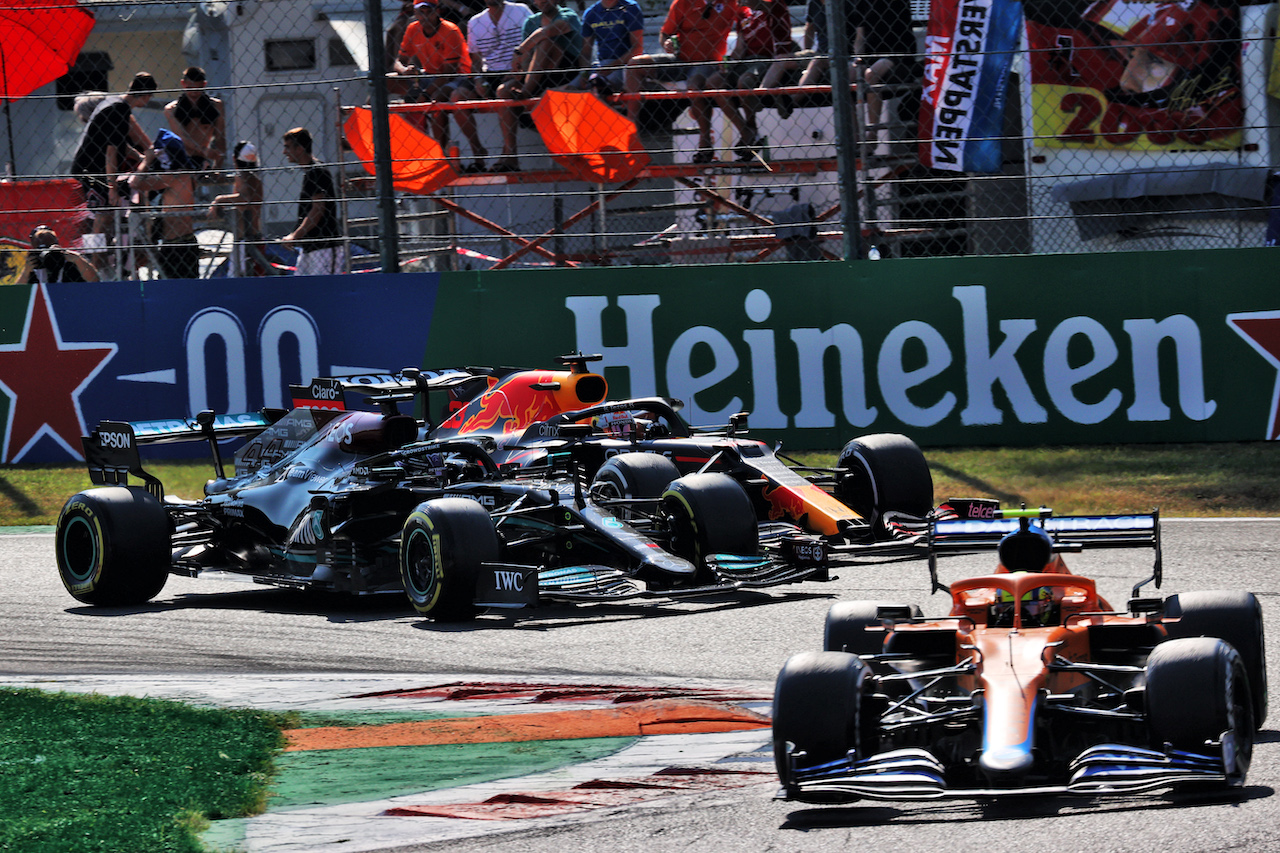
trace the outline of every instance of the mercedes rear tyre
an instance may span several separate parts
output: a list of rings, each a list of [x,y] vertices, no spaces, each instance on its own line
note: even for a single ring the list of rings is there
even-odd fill
[[[918,606],[880,601],[841,601],[831,606],[827,615],[824,628],[824,650],[834,652],[845,652],[855,655],[868,655],[882,653],[888,633],[884,631],[868,631],[868,627],[880,628],[881,620],[876,616],[881,607],[906,608],[913,617],[919,618],[923,613]]]
[[[1146,676],[1146,702],[1147,716],[1154,744],[1158,747],[1166,743],[1175,748],[1199,754],[1223,754],[1228,786],[1242,786],[1251,760],[1255,729],[1249,683],[1243,660],[1237,650],[1223,640],[1209,637],[1171,639],[1157,646],[1148,657]]]
[[[467,621],[475,618],[478,609],[474,603],[477,582],[482,563],[497,561],[499,554],[499,543],[493,523],[487,511],[476,502],[461,498],[442,498],[421,503],[407,518],[402,531],[399,559],[402,582],[407,596],[417,612],[439,621]]]
[[[870,671],[859,658],[851,654],[824,651],[799,653],[788,659],[777,677],[774,696],[772,736],[776,770],[783,785],[791,793],[795,788],[797,768],[809,767],[843,758],[851,752],[860,759],[874,751],[874,726],[862,716],[862,701]]]
[[[699,473],[684,476],[673,481],[662,495],[663,509],[671,536],[670,551],[705,569],[709,556],[719,553],[743,556],[756,556],[759,545],[759,530],[754,509],[744,488],[730,476],[720,473]]]
[[[1253,702],[1253,723],[1260,730],[1268,712],[1268,685],[1262,612],[1259,600],[1250,592],[1219,590],[1190,592],[1170,596],[1165,603],[1165,616],[1180,620],[1165,625],[1169,638],[1214,637],[1226,641],[1239,652],[1249,679]]]
[[[933,507],[933,482],[929,468],[921,449],[910,439],[900,434],[872,434],[849,441],[841,451],[837,464],[841,472],[837,477],[834,492],[836,498],[867,520],[878,539],[888,537],[884,515],[892,511],[923,519]]]
[[[591,493],[605,499],[658,500],[670,484],[680,476],[679,470],[671,460],[664,456],[653,453],[632,452],[618,455],[611,458],[598,470],[593,480]],[[627,519],[633,514],[624,507],[618,511],[621,518]]]
[[[74,599],[92,605],[135,605],[147,602],[160,593],[166,582],[171,563],[171,522],[160,501],[142,487],[110,486],[82,491],[68,500],[60,514],[56,530],[56,558],[62,581]]]

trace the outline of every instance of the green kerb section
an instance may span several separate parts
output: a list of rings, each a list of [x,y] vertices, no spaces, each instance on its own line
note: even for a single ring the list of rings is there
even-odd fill
[[[277,775],[268,807],[271,812],[363,802],[535,774],[608,756],[632,745],[639,738],[627,737],[529,742],[370,748],[285,753],[276,759]],[[245,836],[246,819],[216,821],[200,838],[216,850],[240,849]]]

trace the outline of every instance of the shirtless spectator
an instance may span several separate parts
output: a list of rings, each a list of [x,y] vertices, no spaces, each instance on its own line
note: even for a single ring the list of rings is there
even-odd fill
[[[707,82],[718,70],[724,58],[728,35],[738,19],[738,0],[673,0],[660,32],[664,53],[639,55],[633,58],[627,68],[625,85],[627,93],[638,94],[653,77],[667,82],[685,79],[689,93],[696,93],[706,88]],[[711,105],[706,98],[692,97],[689,108],[698,126],[699,149],[693,158],[693,163],[709,163],[715,159],[711,127]],[[638,98],[628,101],[628,117],[638,124],[641,102]]]
[[[235,213],[236,260],[235,269],[237,274],[250,275],[266,275],[270,270],[270,262],[266,259],[262,246],[261,213],[264,196],[263,182],[258,170],[258,160],[256,148],[251,141],[240,140],[233,149],[233,159],[236,169],[232,192],[215,197],[209,209],[209,217],[215,219],[221,216],[223,208],[231,208]]]
[[[164,111],[170,128],[182,141],[189,156],[199,171],[220,169],[226,152],[225,113],[223,101],[205,94],[207,79],[204,70],[196,65],[186,69],[179,83],[184,93],[166,106]]]
[[[168,279],[198,279],[200,249],[194,232],[195,202],[193,162],[186,152],[182,140],[170,131],[162,129],[157,135],[155,142],[146,152],[142,165],[129,179],[129,188],[141,194],[143,205],[152,204],[157,215],[151,226],[150,241],[156,246],[154,253],[161,277]]]

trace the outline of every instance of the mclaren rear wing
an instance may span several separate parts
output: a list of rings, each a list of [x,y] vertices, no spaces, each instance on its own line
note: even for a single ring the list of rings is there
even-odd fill
[[[1029,509],[1000,508],[997,502],[984,499],[948,500],[938,508],[925,536],[932,584],[935,590],[944,588],[937,581],[936,559],[938,555],[993,552],[1001,539],[1030,520],[1036,522],[1052,538],[1055,551],[1067,552],[1106,548],[1152,548],[1154,553],[1152,576],[1133,587],[1135,591],[1152,581],[1157,589],[1162,585],[1162,554],[1159,509],[1147,513],[1079,516],[1054,516],[1052,510],[1044,507]]]

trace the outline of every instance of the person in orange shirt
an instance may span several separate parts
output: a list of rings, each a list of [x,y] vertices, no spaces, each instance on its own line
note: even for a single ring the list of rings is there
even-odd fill
[[[628,93],[638,93],[652,76],[665,82],[685,80],[690,93],[705,90],[708,79],[715,75],[725,59],[727,39],[739,16],[737,0],[673,0],[660,31],[663,53],[635,56],[628,64],[624,86]],[[699,151],[694,155],[693,163],[707,163],[714,159],[711,129],[711,106],[705,98],[693,97],[689,107],[699,130]],[[640,99],[628,100],[628,116],[634,123],[639,121]]]
[[[413,101],[449,101],[454,90],[472,70],[472,64],[465,37],[457,25],[441,18],[439,7],[434,0],[417,0],[414,4],[414,18],[407,26],[394,67],[395,74],[416,77],[416,82],[405,99]],[[443,146],[447,146],[447,112],[433,112],[428,114],[430,121],[430,134]]]

